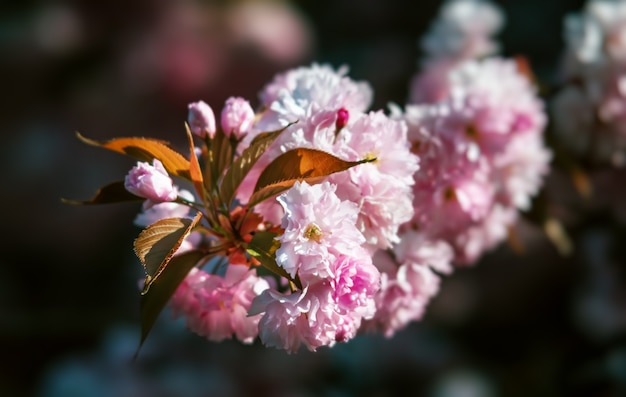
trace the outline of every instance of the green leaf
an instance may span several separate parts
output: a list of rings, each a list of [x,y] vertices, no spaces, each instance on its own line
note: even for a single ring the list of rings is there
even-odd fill
[[[86,201],[70,200],[62,198],[62,202],[75,205],[85,205],[104,204],[135,201],[142,201],[146,199],[138,196],[137,196],[129,192],[124,186],[124,181],[116,181],[100,188],[92,198]]]
[[[262,231],[255,233],[251,241],[248,243],[247,252],[259,261],[263,267],[267,269],[273,273],[285,278],[292,282],[300,289],[303,289],[299,278],[292,278],[285,270],[277,264],[275,257],[275,252],[280,246],[280,242],[274,238],[278,235],[273,232]]]
[[[141,336],[139,349],[148,335],[159,315],[179,286],[191,269],[199,263],[207,255],[199,251],[189,251],[175,256],[169,261],[169,265],[163,270],[160,277],[153,282],[151,287],[147,293],[142,294],[140,302]]]
[[[154,282],[161,276],[186,236],[188,235],[201,218],[202,214],[198,212],[194,219],[182,218],[168,218],[162,219],[152,224],[142,231],[134,243],[134,249],[137,256],[141,261],[146,272],[146,278],[142,296],[147,293]]]
[[[346,161],[326,152],[316,149],[302,148],[294,149],[282,154],[269,164],[261,174],[255,187],[254,192],[249,201],[249,205],[253,206],[264,200],[290,188],[295,182],[304,180],[310,183],[319,183],[327,176],[337,172],[343,171],[360,164],[375,161],[375,158],[370,158],[358,161]]]
[[[259,159],[281,133],[294,123],[291,123],[283,128],[275,131],[262,133],[255,137],[251,143],[233,163],[227,170],[221,183],[220,188],[220,195],[224,203],[230,205],[234,198],[236,191],[249,172]]]
[[[116,138],[106,142],[100,142],[86,138],[77,132],[77,137],[82,141],[90,145],[100,147],[131,156],[141,161],[151,162],[155,158],[161,161],[164,167],[169,173],[186,179],[190,179],[189,169],[190,167],[189,161],[183,156],[169,147],[166,142],[154,139],[139,137],[134,137]]]

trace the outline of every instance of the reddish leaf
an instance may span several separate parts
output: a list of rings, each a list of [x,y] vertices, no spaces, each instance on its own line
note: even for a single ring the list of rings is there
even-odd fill
[[[375,161],[375,158],[356,161],[346,161],[326,152],[315,149],[303,148],[297,148],[289,151],[281,155],[269,164],[259,177],[253,194],[249,201],[249,205],[253,206],[268,198],[280,193],[285,190],[289,189],[295,182],[304,180],[310,183],[319,183],[327,176],[337,172],[343,171],[360,164]]]
[[[304,180],[331,175],[331,174],[349,169],[354,166],[367,162],[373,161],[376,159],[369,159],[357,161],[345,161],[333,155],[323,151],[315,149],[303,148],[299,148],[288,151],[279,156],[266,167],[259,177],[255,188],[255,192],[267,186],[288,181]]]
[[[141,261],[146,272],[146,278],[144,287],[142,294],[147,294],[151,286],[161,275],[180,246],[185,238],[199,221],[203,214],[197,213],[194,219],[182,218],[168,218],[160,220],[152,224],[142,231],[134,243],[135,253]]]
[[[62,202],[69,204],[80,205],[106,204],[113,203],[135,201],[141,201],[146,200],[129,192],[124,186],[124,181],[118,181],[107,185],[99,189],[94,196],[94,197],[89,200],[85,201],[62,199]]]
[[[189,168],[190,178],[192,182],[199,197],[204,201],[206,200],[202,171],[199,164],[198,159],[195,152],[195,147],[192,134],[190,130],[188,125],[186,123],[186,130],[188,138],[190,149],[190,164]]]
[[[254,192],[250,197],[248,201],[248,206],[252,207],[267,199],[268,199],[277,195],[292,187],[297,180],[295,179],[289,180],[263,187],[263,188],[258,191]],[[322,182],[325,177],[319,177],[315,178],[308,178],[307,181],[310,185],[311,184]]]
[[[155,158],[161,161],[166,169],[170,174],[190,179],[189,170],[190,166],[189,161],[180,154],[169,147],[166,142],[149,138],[135,137],[116,138],[106,142],[100,142],[86,138],[77,132],[77,137],[83,142],[93,146],[101,147],[124,154],[131,156],[141,161],[151,162]]]

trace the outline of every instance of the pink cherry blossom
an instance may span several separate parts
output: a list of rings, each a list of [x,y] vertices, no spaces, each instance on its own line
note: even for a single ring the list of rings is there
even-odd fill
[[[494,166],[495,180],[500,181],[500,188],[498,194],[498,202],[523,210],[528,210],[531,206],[531,199],[539,192],[550,169],[550,163],[552,159],[552,154],[545,145],[540,134],[523,134],[515,137],[510,141],[505,151],[494,159]]]
[[[515,61],[501,58],[489,58],[482,61],[468,61],[453,70],[450,75],[451,89],[448,104],[451,113],[446,122],[446,133],[455,135],[459,141],[468,144],[476,143],[484,155],[491,156],[503,150],[513,135],[526,133],[541,134],[546,125],[546,117],[543,104],[537,95],[536,89],[524,74],[519,72]]]
[[[339,135],[342,139],[335,143],[333,150],[343,158],[354,161],[365,159],[376,159],[372,162],[351,168],[345,172],[331,175],[328,180],[337,185],[337,194],[340,198],[355,202],[361,208],[357,224],[364,235],[370,248],[388,248],[393,243],[398,241],[397,233],[400,225],[411,219],[413,215],[411,186],[414,184],[413,175],[419,168],[418,159],[410,150],[410,145],[407,138],[407,128],[405,123],[388,117],[381,111],[361,115],[344,127]]]
[[[450,72],[460,64],[468,60],[475,60],[497,54],[501,45],[492,38],[500,31],[504,24],[504,15],[499,7],[490,1],[478,0],[447,0],[443,5],[427,32],[419,42],[424,55],[420,62],[420,70],[412,78],[409,94],[409,103],[416,104],[437,102],[449,96],[450,85],[449,76]]]
[[[445,134],[443,128],[449,113],[446,108],[441,106],[429,107],[407,106],[406,117],[410,127],[412,141],[421,160],[421,169],[415,174],[414,199],[413,204],[415,208],[414,224],[418,229],[423,230],[435,239],[441,238],[448,239],[453,238],[455,234],[481,220],[490,210],[495,193],[490,174],[491,168],[486,159],[479,156],[478,147],[474,145],[459,145],[454,136]]]
[[[234,337],[245,343],[251,343],[257,336],[260,316],[249,316],[248,311],[253,299],[269,287],[267,281],[256,276],[255,272],[242,265],[229,265],[224,276],[207,273],[199,269],[193,269],[177,289],[171,300],[171,306],[175,316],[185,316],[188,329],[212,341],[217,342]]]
[[[174,186],[171,178],[161,163],[158,159],[153,159],[153,166],[145,162],[138,162],[136,166],[132,168],[126,176],[124,186],[130,192],[138,196],[146,198],[152,203],[158,203],[172,201],[176,199],[177,195],[177,190]]]
[[[437,240],[430,238],[427,233],[422,232],[412,229],[408,229],[401,234],[401,240],[399,244],[395,245],[393,250],[395,258],[399,263],[412,263],[429,267],[439,273],[449,274],[453,272],[452,261],[454,257],[454,253],[451,246],[443,240]]]
[[[333,298],[337,305],[337,311],[349,315],[358,314],[365,318],[371,318],[376,311],[374,297],[380,287],[380,272],[372,263],[372,257],[363,248],[360,255],[346,256],[348,255],[340,255],[333,265],[333,272],[334,276],[330,278],[330,285],[333,292]]]
[[[406,137],[406,127],[403,122],[392,120],[381,111],[364,113],[371,100],[371,89],[365,84],[356,82],[345,76],[346,70],[334,71],[329,67],[314,64],[309,67],[292,70],[278,76],[262,91],[261,98],[267,109],[263,114],[263,119],[256,127],[277,128],[289,121],[299,121],[285,130],[262,158],[244,181],[238,193],[238,198],[244,202],[255,183],[255,178],[272,159],[288,150],[300,147],[314,148],[328,152],[342,159],[354,161],[377,158],[374,163],[361,165],[330,176],[327,180],[337,185],[337,195],[343,200],[352,201],[361,208],[357,223],[371,249],[390,246],[397,238],[398,226],[412,218],[411,189],[413,182],[412,174],[417,170],[417,158],[411,153]],[[271,220],[279,213],[274,205],[265,202],[259,208],[266,219]]]
[[[626,163],[626,99],[626,9],[626,4],[620,1],[588,0],[582,12],[568,15],[564,18],[564,36],[567,46],[562,55],[563,59],[560,79],[562,84],[553,101],[552,113],[558,143],[578,157],[594,163],[607,163],[620,168]]]
[[[344,342],[356,336],[362,320],[362,316],[355,313],[340,313],[337,309],[337,305],[333,297],[333,290],[328,282],[324,281],[307,287],[302,290],[291,293],[280,293],[270,289],[263,292],[259,297],[255,299],[250,310],[250,315],[263,314],[259,324],[259,337],[266,346],[286,350],[291,353],[296,353],[304,344],[309,350],[314,351],[323,346],[332,346],[337,342]]]
[[[531,198],[538,193],[548,172],[551,154],[543,142],[543,132],[546,121],[543,105],[526,76],[519,72],[515,61],[499,58],[490,58],[480,61],[465,61],[448,73],[449,94],[434,104],[407,105],[404,113],[393,108],[394,116],[404,118],[409,127],[408,135],[414,151],[420,158],[420,171],[415,173],[414,202],[415,213],[411,225],[433,241],[443,240],[453,248],[455,264],[469,264],[475,262],[482,253],[493,248],[506,237],[508,228],[517,220],[517,211],[529,208]]]
[[[459,233],[451,243],[455,251],[455,264],[460,265],[469,265],[474,264],[485,253],[493,249],[507,237],[509,229],[517,221],[519,214],[517,210],[513,207],[495,204],[483,221]]]
[[[373,318],[363,323],[363,331],[381,331],[386,337],[390,337],[410,323],[421,319],[430,300],[439,290],[440,278],[427,266],[409,262],[398,265],[385,251],[378,251],[374,258],[374,263],[381,271],[381,288],[376,298],[376,312]]]
[[[284,230],[283,234],[277,238],[281,242],[281,246],[276,252],[276,262],[288,272],[292,277],[299,276],[303,283],[307,283],[330,277],[333,273],[332,266],[338,255],[343,254],[350,255],[352,251],[360,247],[364,240],[362,235],[355,225],[358,209],[354,203],[340,200],[335,193],[335,186],[327,182],[312,186],[304,182],[298,182],[285,193],[277,198],[284,210],[284,214],[281,226]]]
[[[621,63],[626,61],[626,28],[624,24],[626,20],[626,4],[620,1],[594,0],[588,0],[582,12],[569,14],[564,19],[564,37],[567,47],[567,51],[570,56],[568,62],[577,62],[583,65],[609,63],[616,62]]]
[[[372,89],[367,82],[357,82],[347,77],[348,68],[344,67],[334,70],[330,65],[313,63],[309,66],[292,69],[274,77],[273,81],[266,85],[260,93],[260,100],[270,111],[264,113],[260,123],[260,128],[267,130],[273,130],[288,123],[305,119],[306,115],[312,111],[325,110],[337,111],[342,108],[353,114],[366,111],[372,102]]]
[[[443,5],[427,33],[421,40],[421,46],[425,53],[427,61],[442,58],[461,60],[468,59],[476,59],[495,54],[499,49],[499,44],[491,38],[499,32],[504,24],[504,16],[500,8],[492,2],[480,0],[447,0]]]

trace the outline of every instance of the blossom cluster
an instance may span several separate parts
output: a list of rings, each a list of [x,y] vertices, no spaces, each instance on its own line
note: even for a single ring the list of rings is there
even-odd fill
[[[137,199],[144,203],[134,222],[144,230],[135,242],[135,250],[146,271],[142,294],[144,336],[167,301],[176,316],[183,316],[190,330],[214,342],[233,337],[247,344],[259,339],[265,345],[295,353],[303,347],[312,350],[346,341],[364,332],[381,332],[388,337],[424,315],[427,305],[438,292],[442,276],[453,272],[455,266],[475,263],[482,254],[499,244],[542,186],[552,156],[542,140],[547,118],[530,75],[518,61],[494,55],[500,47],[490,38],[504,22],[500,11],[486,2],[471,0],[450,1],[422,43],[428,56],[414,80],[406,106],[392,105],[390,111],[372,110],[373,88],[366,82],[351,80],[347,68],[315,63],[280,73],[260,91],[258,107],[242,97],[229,97],[219,113],[202,100],[188,104],[189,155],[184,157],[159,141],[125,137],[105,143],[86,142],[140,158],[121,183],[108,186],[89,203]]]
[[[418,171],[418,157],[410,152],[406,123],[391,118],[380,111],[367,111],[372,98],[372,90],[368,84],[354,81],[347,77],[345,68],[336,71],[327,65],[313,65],[288,71],[276,77],[261,93],[263,111],[254,125],[250,124],[238,147],[241,152],[263,131],[286,128],[262,156],[243,181],[236,198],[245,206],[263,169],[280,155],[297,148],[308,148],[327,152],[350,162],[365,158],[374,160],[325,177],[323,183],[311,185],[305,181],[298,182],[275,200],[268,200],[255,206],[256,213],[262,217],[266,225],[280,226],[281,233],[275,240],[280,244],[275,253],[276,262],[290,277],[299,281],[303,288],[292,290],[284,285],[286,280],[275,280],[250,304],[250,315],[258,321],[259,337],[265,345],[296,351],[303,345],[312,350],[356,337],[363,320],[373,321],[383,295],[381,291],[381,271],[373,260],[374,254],[391,248],[400,241],[399,228],[413,217],[412,195],[413,175]],[[212,334],[210,327],[224,328],[216,323],[204,323],[206,327],[198,329],[199,317],[206,317],[205,310],[180,310],[189,306],[185,301],[175,299],[172,304],[176,312],[184,313],[192,329],[203,335]],[[202,127],[195,133],[207,130],[211,134],[213,112],[202,103],[194,103],[190,105],[189,125]],[[201,288],[197,284],[183,283],[175,296],[197,296],[181,291],[187,288]],[[230,110],[233,100],[229,98],[222,114]],[[232,305],[224,304],[221,310],[229,312]]]
[[[421,160],[421,172],[416,175],[414,206],[417,211],[412,221],[413,228],[435,240],[443,240],[454,249],[454,262],[461,264],[472,264],[486,251],[494,247],[506,237],[508,228],[515,223],[520,210],[529,210],[532,197],[537,194],[548,171],[551,154],[543,142],[543,133],[546,122],[543,106],[527,77],[520,72],[515,61],[494,57],[478,61],[468,59],[450,72],[448,84],[450,95],[432,104],[408,105],[397,116],[407,121],[410,129],[409,139]]]
[[[497,56],[499,45],[491,38],[499,29],[504,18],[500,10],[490,3],[476,0],[448,1],[423,44],[426,55],[421,70],[415,75],[408,102],[404,109],[394,108],[395,117],[406,121],[409,127],[409,137],[414,151],[421,158],[421,170],[415,176],[414,195],[415,216],[409,224],[422,238],[449,245],[454,252],[452,262],[458,265],[473,264],[485,252],[495,247],[506,238],[510,227],[516,223],[520,212],[530,208],[532,197],[538,193],[548,172],[552,155],[543,140],[547,119],[543,103],[523,61]]]
[[[561,70],[560,86],[553,102],[553,114],[555,125],[555,131],[561,144],[577,156],[591,162],[610,163],[616,166],[623,166],[626,162],[626,0],[589,0],[581,13],[567,15],[564,21],[564,36],[566,43]]]

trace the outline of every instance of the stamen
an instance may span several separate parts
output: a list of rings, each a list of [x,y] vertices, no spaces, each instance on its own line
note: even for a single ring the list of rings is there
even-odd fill
[[[306,239],[316,241],[314,242],[320,243],[322,236],[323,236],[322,231],[320,227],[314,223],[310,223],[312,224],[308,225],[303,234]]]

